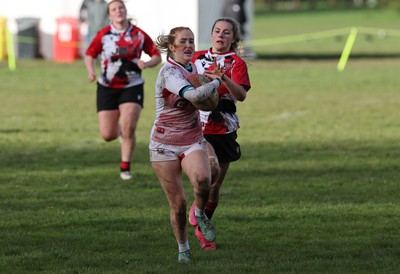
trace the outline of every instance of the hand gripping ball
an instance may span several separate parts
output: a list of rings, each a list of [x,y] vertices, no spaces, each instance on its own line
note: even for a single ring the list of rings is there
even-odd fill
[[[200,110],[206,111],[210,111],[214,110],[217,106],[219,101],[219,96],[217,90],[214,90],[211,95],[203,101],[198,103],[194,103],[192,102],[193,105]],[[212,81],[207,77],[203,75],[199,74],[191,74],[187,79],[192,86],[196,88],[200,87],[200,86],[210,82]]]

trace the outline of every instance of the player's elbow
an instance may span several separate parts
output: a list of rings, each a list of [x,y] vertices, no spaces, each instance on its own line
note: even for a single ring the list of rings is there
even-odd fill
[[[241,93],[237,96],[236,97],[237,100],[241,102],[243,102],[246,98],[246,92],[242,92],[244,93]]]

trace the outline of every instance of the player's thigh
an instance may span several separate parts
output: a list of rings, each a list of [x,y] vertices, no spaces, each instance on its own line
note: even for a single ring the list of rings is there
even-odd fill
[[[173,160],[169,161],[154,161],[151,163],[154,171],[158,179],[163,190],[166,195],[170,205],[173,205],[175,200],[176,201],[184,198],[184,192],[182,180],[182,173],[179,160]]]
[[[120,116],[120,120],[122,128],[128,127],[131,128],[136,128],[140,115],[142,108],[139,104],[130,102],[126,103],[124,103],[119,105]]]
[[[217,157],[214,147],[207,141],[206,144],[207,153],[209,157]]]
[[[98,112],[99,131],[100,131],[101,136],[106,139],[114,139],[118,137],[118,129],[119,111],[117,110],[103,110]]]
[[[182,167],[192,184],[196,187],[200,183],[205,183],[210,184],[211,178],[211,171],[208,156],[205,150],[195,150],[185,156],[182,160]]]

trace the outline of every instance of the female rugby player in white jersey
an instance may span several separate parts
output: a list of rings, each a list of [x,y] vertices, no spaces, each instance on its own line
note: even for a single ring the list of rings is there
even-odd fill
[[[209,197],[211,181],[211,172],[206,149],[206,143],[202,133],[198,109],[194,107],[191,103],[201,102],[211,94],[220,86],[222,73],[217,70],[210,77],[212,81],[197,88],[192,87],[186,78],[198,72],[190,61],[195,51],[194,38],[193,32],[188,27],[177,27],[172,29],[168,35],[160,35],[157,39],[156,44],[159,50],[167,53],[167,61],[160,70],[156,83],[155,91],[156,103],[156,115],[149,146],[150,154],[150,161],[164,191],[170,206],[170,221],[179,249],[178,262],[189,262],[191,257],[187,231],[187,217],[186,210],[187,206],[182,179],[182,173],[186,174],[194,188],[195,210],[194,215],[206,238],[212,242],[216,236],[216,230],[205,214],[205,208]]]

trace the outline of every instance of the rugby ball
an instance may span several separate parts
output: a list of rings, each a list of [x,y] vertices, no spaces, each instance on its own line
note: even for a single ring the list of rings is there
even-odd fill
[[[207,98],[204,101],[196,103],[192,102],[193,105],[200,110],[206,111],[210,111],[215,109],[217,107],[219,100],[219,96],[217,91],[215,91]],[[191,74],[187,79],[190,84],[194,87],[197,88],[207,83],[211,82],[211,79],[203,75],[199,74]]]

